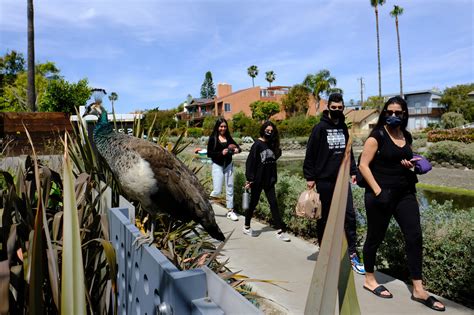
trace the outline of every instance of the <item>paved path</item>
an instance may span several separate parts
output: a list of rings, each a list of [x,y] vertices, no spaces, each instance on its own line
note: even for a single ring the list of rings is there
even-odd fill
[[[310,242],[291,236],[291,242],[285,243],[275,238],[275,231],[271,228],[254,220],[252,222],[253,229],[259,233],[258,237],[250,237],[242,234],[242,227],[245,219],[239,215],[239,221],[235,222],[228,220],[225,216],[227,210],[219,205],[214,205],[217,220],[219,225],[225,234],[235,230],[232,236],[224,248],[224,255],[230,258],[228,266],[233,271],[241,270],[241,274],[253,278],[277,281],[281,287],[261,282],[252,283],[255,292],[275,302],[272,308],[264,307],[265,314],[303,314],[310,282],[318,252],[318,247]],[[363,282],[363,276],[354,274],[359,302],[362,314],[402,314],[433,315],[438,313],[420,304],[410,300],[411,294],[406,284],[400,281],[383,274],[379,274],[378,278],[393,294],[395,298],[388,300],[379,298],[362,288]],[[439,298],[447,307],[445,314],[474,314],[473,310],[445,299]]]

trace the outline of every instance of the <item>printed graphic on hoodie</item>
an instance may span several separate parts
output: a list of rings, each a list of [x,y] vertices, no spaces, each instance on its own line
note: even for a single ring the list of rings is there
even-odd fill
[[[343,129],[328,129],[327,132],[328,133],[327,138],[329,149],[341,149],[345,148],[345,138],[344,134]]]
[[[266,149],[260,153],[260,157],[261,157],[262,164],[273,163],[276,161],[275,156],[272,150],[268,149]]]

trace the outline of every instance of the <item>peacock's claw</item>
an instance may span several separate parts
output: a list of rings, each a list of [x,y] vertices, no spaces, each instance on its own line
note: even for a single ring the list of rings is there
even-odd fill
[[[151,229],[151,230],[144,234],[137,237],[132,244],[132,245],[137,247],[138,250],[141,246],[146,245],[150,246],[153,243],[154,239],[154,224],[152,224]]]

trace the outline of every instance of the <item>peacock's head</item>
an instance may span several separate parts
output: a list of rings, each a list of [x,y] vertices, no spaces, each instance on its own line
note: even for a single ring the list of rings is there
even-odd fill
[[[88,115],[93,115],[97,117],[100,117],[101,115],[105,110],[101,105],[100,103],[94,102],[85,107],[85,111],[82,117],[84,117]]]

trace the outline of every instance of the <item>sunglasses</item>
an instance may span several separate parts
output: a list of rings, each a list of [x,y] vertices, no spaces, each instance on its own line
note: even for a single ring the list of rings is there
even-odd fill
[[[330,105],[329,108],[332,110],[343,110],[344,106],[343,105],[337,106]]]
[[[394,113],[396,115],[394,116],[400,117],[402,116],[404,112],[403,111],[395,110],[396,111],[390,110],[385,110],[386,116],[393,116]]]

